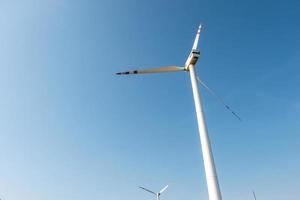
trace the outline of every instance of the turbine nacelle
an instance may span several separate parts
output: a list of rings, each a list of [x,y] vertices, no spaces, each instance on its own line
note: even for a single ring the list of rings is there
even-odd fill
[[[185,64],[186,68],[187,67],[190,65],[195,65],[197,62],[200,56],[200,51],[196,49],[192,49],[192,50]]]

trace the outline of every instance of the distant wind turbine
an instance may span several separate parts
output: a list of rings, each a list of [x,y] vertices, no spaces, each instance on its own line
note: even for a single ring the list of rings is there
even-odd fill
[[[209,90],[209,92],[220,100],[222,104],[238,118],[240,119],[240,117],[230,109],[231,108],[227,105],[198,78],[196,74],[195,66],[200,56],[200,52],[197,48],[201,30],[202,26],[200,25],[197,32],[193,45],[192,49],[183,67],[177,66],[170,66],[162,67],[151,69],[135,70],[123,72],[115,73],[118,75],[143,74],[152,73],[173,72],[182,71],[189,72],[190,76],[193,94],[196,111],[199,132],[202,151],[205,171],[208,191],[209,200],[220,200],[222,199],[215,166],[214,161],[213,155],[209,138],[207,131],[204,115],[201,102],[201,97],[198,89],[197,80],[207,89]]]
[[[252,191],[253,193],[254,200],[256,200],[256,196],[254,190]]]
[[[156,193],[148,189],[143,187],[138,187],[146,191],[155,195],[156,195],[156,200],[160,200],[160,196],[168,187],[168,185],[165,186],[165,187],[160,190],[160,191]]]

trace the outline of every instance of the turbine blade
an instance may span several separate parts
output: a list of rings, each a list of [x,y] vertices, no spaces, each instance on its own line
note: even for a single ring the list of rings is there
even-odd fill
[[[198,44],[200,36],[200,33],[202,29],[202,25],[200,24],[198,29],[194,42],[192,50],[193,48],[193,50],[196,49],[197,49]]]
[[[158,195],[156,193],[143,187],[138,187],[146,191],[155,195]]]
[[[175,66],[165,66],[167,67],[162,67],[150,69],[138,70],[134,70],[123,72],[119,72],[115,74],[117,75],[121,75],[138,74],[153,73],[170,72],[183,71],[187,70],[183,67]]]
[[[253,192],[254,200],[256,200],[256,196],[254,191],[251,192]]]
[[[212,90],[197,76],[197,78],[196,76],[198,82],[203,86],[204,86],[205,90],[206,88],[207,90],[210,94],[216,98],[223,104],[225,108],[231,112],[235,117],[241,121],[242,121],[242,120],[239,115],[236,114],[223,100],[220,96],[219,96]]]
[[[167,185],[162,189],[161,189],[159,193],[161,194],[162,193],[168,188],[168,185]]]

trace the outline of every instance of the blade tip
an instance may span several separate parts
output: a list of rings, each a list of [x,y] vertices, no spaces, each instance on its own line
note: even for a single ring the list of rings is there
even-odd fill
[[[203,27],[203,25],[204,24],[200,23],[198,28],[198,32],[202,31]]]

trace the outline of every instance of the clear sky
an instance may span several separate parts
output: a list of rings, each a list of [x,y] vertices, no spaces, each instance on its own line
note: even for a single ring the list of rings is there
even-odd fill
[[[138,186],[144,186],[156,191],[167,184],[171,185],[163,196],[162,200],[207,200],[207,192],[197,129],[196,119],[189,76],[185,73],[161,74],[125,77],[114,76],[115,72],[138,68],[172,65],[183,65],[192,45],[198,25],[201,21],[205,25],[200,40],[201,58],[197,66],[198,75],[243,117],[241,123],[201,87],[208,128],[212,143],[223,199],[234,200],[253,200],[251,191],[256,190],[257,199],[288,200],[300,200],[300,174],[300,92],[300,4],[298,0],[284,1],[263,0],[259,1],[207,0],[187,1],[139,0],[1,0],[0,6],[0,197],[4,200],[145,200],[154,200],[153,196],[139,189]]]

